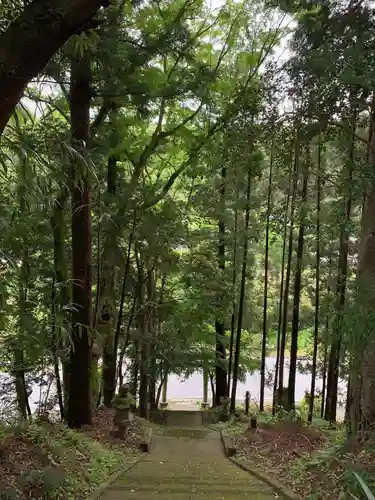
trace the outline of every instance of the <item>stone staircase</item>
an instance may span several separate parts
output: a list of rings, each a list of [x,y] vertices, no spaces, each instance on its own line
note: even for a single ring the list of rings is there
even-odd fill
[[[139,462],[104,493],[100,500],[116,500],[127,499],[148,500],[152,499],[169,500],[189,500],[193,499],[212,500],[241,500],[248,498],[255,500],[269,500],[276,496],[273,490],[267,485],[236,466],[225,457],[218,433],[202,426],[194,428],[190,422],[189,427],[178,427],[164,426],[164,435],[154,435],[151,451],[143,460]],[[173,417],[174,421],[186,422],[185,416]]]

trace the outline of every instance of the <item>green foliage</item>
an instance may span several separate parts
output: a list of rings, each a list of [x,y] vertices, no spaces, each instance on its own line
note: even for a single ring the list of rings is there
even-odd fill
[[[362,477],[355,472],[353,472],[354,477],[355,477],[359,484],[363,492],[368,500],[374,500],[375,497],[371,490]]]
[[[23,458],[26,462],[22,467],[28,467],[21,476],[16,475],[16,483],[13,489],[16,496],[12,496],[11,490],[3,492],[1,498],[20,498],[21,490],[25,494],[42,492],[43,498],[54,499],[73,499],[80,495],[86,496],[92,492],[112,474],[124,467],[124,457],[122,453],[109,449],[78,432],[72,431],[61,425],[49,424],[25,424],[17,428],[7,430],[9,444],[13,439],[16,447],[22,442]],[[8,472],[12,475],[12,469]]]

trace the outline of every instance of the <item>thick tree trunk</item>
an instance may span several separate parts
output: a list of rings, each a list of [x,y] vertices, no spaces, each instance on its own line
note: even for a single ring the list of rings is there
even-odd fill
[[[262,345],[261,360],[260,373],[261,377],[260,384],[260,411],[264,411],[264,402],[265,380],[266,356],[266,349],[268,332],[267,325],[268,294],[268,278],[269,256],[269,240],[270,224],[271,206],[272,184],[273,156],[274,152],[273,149],[273,138],[271,148],[268,187],[267,211],[266,228],[265,257],[264,272],[264,283],[263,306],[263,326]]]
[[[162,402],[165,403],[167,402],[167,397],[168,379],[168,373],[169,372],[165,371],[163,384],[162,387]]]
[[[217,406],[221,405],[221,400],[227,396],[227,372],[224,365],[226,357],[225,336],[225,328],[222,310],[223,306],[221,298],[219,300],[219,309],[215,323],[216,337],[216,362],[215,375],[216,379],[215,404]],[[225,208],[225,195],[226,173],[226,168],[223,168],[221,175],[220,201],[221,209],[219,224],[218,223],[219,235],[218,251],[219,267],[224,273],[225,267],[225,224],[224,220]]]
[[[25,379],[24,360],[24,356],[23,351],[19,349],[14,349],[14,366],[15,384],[16,394],[18,409],[20,415],[23,419],[27,419],[28,409],[28,401],[26,384]]]
[[[238,374],[240,359],[241,335],[243,314],[245,298],[246,276],[247,266],[248,244],[249,235],[250,209],[251,181],[251,170],[249,167],[247,182],[246,204],[245,215],[245,236],[244,240],[242,264],[241,277],[241,281],[239,301],[236,342],[233,367],[233,378],[231,396],[230,411],[234,413],[236,405],[236,397]]]
[[[346,194],[345,198],[344,215],[340,230],[339,261],[339,265],[336,288],[336,306],[335,317],[328,363],[327,389],[325,415],[325,419],[331,422],[336,421],[338,380],[339,376],[339,367],[342,339],[342,322],[346,296],[347,271],[348,265],[349,237],[349,228],[351,216],[353,175],[355,144],[355,135],[357,114],[355,110],[353,113],[352,126],[349,148],[348,161],[344,181]]]
[[[350,420],[350,428],[352,432],[367,431],[374,426],[375,420],[375,341],[374,314],[375,292],[375,182],[373,177],[366,199],[362,219],[361,236],[359,257],[357,299],[362,335],[356,342],[351,362],[350,397],[351,401],[349,410]],[[375,169],[375,91],[374,93],[370,118],[371,122],[370,131],[371,136],[369,160],[373,173]]]
[[[18,283],[19,298],[18,303],[18,338],[15,339],[14,360],[14,369],[16,394],[19,412],[22,418],[26,419],[28,406],[27,390],[25,380],[25,367],[23,347],[23,338],[27,337],[26,311],[28,283],[29,279],[29,265],[28,258],[29,244],[26,232],[21,238],[21,251],[20,255],[21,261],[21,265]],[[27,215],[26,197],[27,189],[27,183],[26,179],[27,173],[27,168],[26,161],[21,161],[19,168],[19,183],[18,187],[19,205],[20,214],[21,218]]]
[[[71,184],[72,216],[73,291],[72,296],[74,307],[72,314],[72,349],[70,359],[70,373],[69,400],[67,418],[69,426],[75,428],[91,424],[92,420],[91,375],[91,341],[89,337],[89,332],[91,321],[91,308],[92,280],[91,257],[92,249],[91,192],[88,168],[86,163],[76,161],[74,165]],[[91,73],[88,55],[84,54],[82,58],[73,60],[71,66],[71,89],[70,102],[72,142],[75,147],[81,151],[82,156],[86,157],[86,148],[89,142],[91,83]]]
[[[75,34],[92,19],[101,6],[110,3],[105,0],[35,0],[27,5],[17,19],[0,36],[0,93],[1,97],[0,104],[0,134],[2,133],[15,107],[21,98],[24,90],[28,83],[41,72],[51,58],[65,43],[71,36]]]
[[[293,311],[291,337],[290,362],[288,386],[288,402],[289,408],[295,408],[295,392],[296,376],[298,349],[299,315],[300,310],[301,284],[303,265],[303,258],[304,240],[306,217],[307,190],[308,186],[308,176],[310,152],[309,151],[309,145],[306,146],[306,156],[305,160],[306,164],[303,175],[303,184],[301,197],[300,222],[297,247],[296,266],[294,287]],[[296,152],[297,158],[300,152]],[[297,142],[299,139],[297,135]]]
[[[320,295],[320,213],[321,191],[321,145],[319,141],[318,147],[317,184],[316,186],[317,190],[317,201],[316,224],[316,271],[315,294],[315,307],[314,330],[314,339],[313,354],[311,378],[310,397],[308,413],[308,422],[312,423],[314,408],[315,388],[317,368],[317,359],[319,336],[319,317]]]

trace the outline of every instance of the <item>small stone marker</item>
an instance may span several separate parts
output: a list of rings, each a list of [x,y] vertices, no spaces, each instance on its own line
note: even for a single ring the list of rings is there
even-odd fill
[[[245,396],[245,415],[248,415],[249,413],[250,396],[250,392],[248,391],[246,391]]]
[[[257,419],[256,415],[251,415],[248,426],[247,431],[247,432],[251,433],[256,431],[257,427]]]
[[[114,420],[113,418],[114,423],[117,428],[116,436],[119,438],[124,440],[128,432],[128,429],[132,422],[134,417],[133,409],[135,405],[135,400],[129,390],[129,386],[125,384],[119,388],[119,392],[114,398],[112,403],[115,410]]]
[[[228,422],[229,418],[230,411],[230,407],[231,399],[227,397],[222,397],[221,399],[220,397],[221,408],[220,406],[219,420],[223,422]]]

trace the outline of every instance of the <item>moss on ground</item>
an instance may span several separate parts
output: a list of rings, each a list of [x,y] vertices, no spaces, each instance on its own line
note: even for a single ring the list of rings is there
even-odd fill
[[[115,450],[94,440],[80,432],[71,430],[61,424],[43,423],[37,424],[33,423],[0,430],[0,500],[22,500],[26,498],[60,500],[74,500],[85,498],[113,474],[121,469],[126,469],[127,463],[132,464],[136,459],[134,452],[128,456],[121,451]]]

